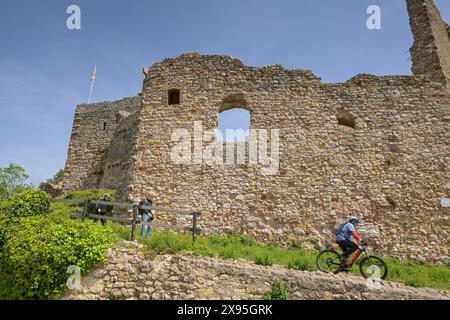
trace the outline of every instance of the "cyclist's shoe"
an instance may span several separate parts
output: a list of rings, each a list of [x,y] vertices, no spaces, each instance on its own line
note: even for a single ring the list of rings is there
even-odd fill
[[[343,261],[340,266],[340,270],[343,271],[350,271],[350,267],[351,268],[348,263],[347,261]]]

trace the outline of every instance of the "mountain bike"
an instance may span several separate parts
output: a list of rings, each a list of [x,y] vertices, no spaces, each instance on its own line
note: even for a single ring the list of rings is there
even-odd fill
[[[364,278],[368,278],[372,276],[376,276],[384,280],[388,274],[388,267],[384,260],[374,255],[369,255],[367,251],[367,244],[362,243],[354,253],[348,264],[347,268],[344,268],[343,259],[342,255],[333,249],[327,249],[320,252],[316,259],[316,263],[319,270],[323,272],[336,274],[342,271],[349,271],[351,268],[362,255],[365,255],[359,262],[359,269]]]

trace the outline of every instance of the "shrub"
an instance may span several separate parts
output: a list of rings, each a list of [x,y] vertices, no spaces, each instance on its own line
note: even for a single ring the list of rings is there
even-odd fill
[[[65,170],[61,169],[53,176],[54,177],[47,180],[47,183],[56,184],[57,184],[63,181],[64,177],[64,171]]]
[[[395,209],[397,206],[397,201],[395,200],[396,199],[390,196],[387,196],[386,199],[393,209]]]
[[[263,295],[262,300],[288,300],[290,299],[288,291],[285,283],[281,281],[275,281],[272,285],[272,286],[271,290],[267,292]]]
[[[63,196],[57,197],[57,199],[62,199],[71,200],[75,199],[82,200],[96,200],[102,197],[106,193],[110,194],[111,198],[110,201],[115,201],[115,190],[107,189],[86,189],[82,190],[77,190],[71,191],[67,193]],[[81,212],[83,209],[83,203],[69,203],[71,204],[63,203],[56,203],[53,207],[61,210],[66,209],[67,212]],[[96,205],[91,203],[88,207],[88,212],[94,213]],[[107,213],[110,213],[112,209],[112,206],[107,206]]]
[[[57,297],[66,290],[67,268],[72,265],[78,266],[81,270],[82,275],[88,274],[98,263],[106,262],[105,250],[113,244],[114,237],[112,235],[111,228],[88,222],[84,223],[62,216],[45,215],[16,219],[15,223],[11,224],[6,233],[4,244],[0,252],[0,299],[49,299]]]
[[[29,189],[21,192],[15,195],[3,203],[2,209],[8,216],[13,217],[26,217],[30,216],[47,214],[50,210],[50,196],[46,193],[42,191],[33,189]]]

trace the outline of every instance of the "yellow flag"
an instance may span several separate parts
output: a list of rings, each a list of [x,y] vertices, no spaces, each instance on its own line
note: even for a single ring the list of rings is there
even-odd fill
[[[91,77],[91,81],[97,80],[96,79],[96,67],[95,65],[94,71]]]

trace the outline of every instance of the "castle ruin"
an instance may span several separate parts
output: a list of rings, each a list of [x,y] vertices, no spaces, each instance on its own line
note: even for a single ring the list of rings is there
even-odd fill
[[[363,216],[364,231],[376,247],[397,256],[436,262],[449,262],[449,209],[441,207],[441,199],[450,196],[450,28],[442,19],[432,0],[406,0],[414,42],[411,50],[413,76],[391,76],[357,75],[345,83],[325,84],[309,70],[288,70],[280,66],[250,67],[229,56],[207,56],[191,53],[164,60],[144,70],[145,77],[142,92],[137,96],[117,101],[78,105],[76,109],[66,165],[63,187],[65,191],[84,188],[117,188],[120,201],[132,197],[139,199],[148,194],[158,195],[158,205],[202,211],[201,227],[207,232],[243,232],[265,242],[272,241],[288,245],[294,240],[323,243],[332,240],[332,231],[337,221],[350,215]],[[261,165],[240,164],[220,166],[201,163],[186,165],[175,164],[170,157],[176,142],[171,137],[175,130],[182,128],[192,132],[195,121],[201,121],[204,130],[216,129],[219,113],[232,108],[243,108],[251,112],[251,129],[279,129],[279,171],[272,175],[261,174]],[[183,219],[171,216],[163,219]]]

